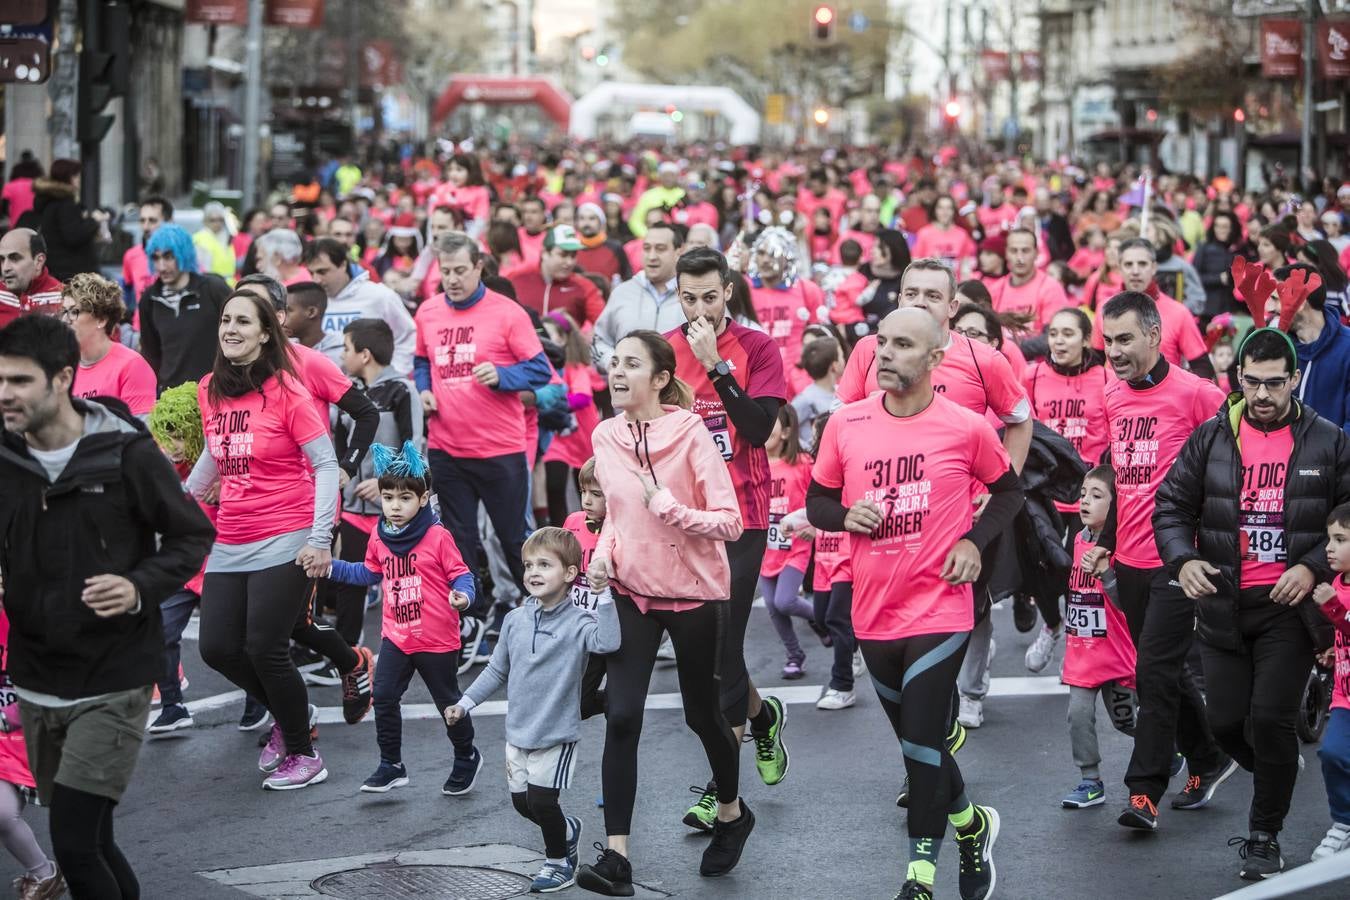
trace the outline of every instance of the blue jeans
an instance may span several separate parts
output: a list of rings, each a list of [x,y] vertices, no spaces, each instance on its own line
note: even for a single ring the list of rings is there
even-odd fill
[[[165,643],[164,668],[157,682],[163,707],[181,705],[183,701],[179,673],[181,658],[181,637],[194,611],[201,601],[198,595],[184,588],[172,595],[160,606]]]
[[[414,673],[419,674],[427,687],[439,713],[443,716],[446,709],[456,704],[462,695],[457,682],[458,652],[404,654],[387,638],[382,641],[373,688],[373,700],[377,740],[382,762],[401,763],[401,700],[407,689]],[[446,729],[457,757],[471,757],[474,752],[474,731],[470,715]]]
[[[1331,712],[1319,752],[1332,822],[1350,826],[1350,710],[1335,707]]]

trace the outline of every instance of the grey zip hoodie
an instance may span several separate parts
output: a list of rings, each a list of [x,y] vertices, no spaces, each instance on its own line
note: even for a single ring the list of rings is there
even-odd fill
[[[551,610],[543,611],[538,600],[532,597],[506,615],[490,662],[458,702],[467,712],[485,701],[505,684],[510,701],[505,724],[506,741],[528,751],[576,741],[579,737],[581,681],[589,653],[609,654],[620,648],[620,632],[616,608],[603,597],[595,615],[565,599]]]

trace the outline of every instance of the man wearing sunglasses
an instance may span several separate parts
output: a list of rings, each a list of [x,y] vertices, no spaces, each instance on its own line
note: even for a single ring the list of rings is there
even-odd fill
[[[1340,427],[1295,398],[1301,380],[1293,341],[1274,327],[1253,330],[1239,349],[1239,392],[1230,396],[1217,415],[1198,427],[1188,439],[1158,491],[1152,522],[1163,563],[1186,597],[1194,602],[1207,691],[1206,712],[1216,743],[1244,769],[1253,773],[1254,791],[1249,817],[1250,837],[1241,841],[1241,878],[1258,881],[1283,869],[1278,836],[1289,809],[1300,762],[1295,724],[1314,655],[1332,645],[1331,625],[1306,598],[1316,584],[1332,579],[1326,553],[1325,524],[1331,509],[1350,500],[1350,440]]]

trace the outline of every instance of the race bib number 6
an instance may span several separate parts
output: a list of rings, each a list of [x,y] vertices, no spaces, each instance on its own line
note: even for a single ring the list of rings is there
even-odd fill
[[[716,446],[724,461],[730,461],[733,456],[733,449],[725,414],[705,418],[705,424]]]

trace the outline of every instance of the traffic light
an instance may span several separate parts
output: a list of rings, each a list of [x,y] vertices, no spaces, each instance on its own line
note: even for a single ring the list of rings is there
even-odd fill
[[[813,120],[815,124],[822,127],[828,124],[830,118],[830,114],[828,109],[824,107],[817,107],[813,113]]]
[[[949,99],[944,106],[944,114],[949,123],[959,119],[962,111],[960,102],[955,99]]]
[[[1236,123],[1240,124],[1245,122],[1246,116],[1245,111],[1240,107],[1234,109],[1233,114],[1233,119]]]
[[[116,3],[99,6],[98,42],[96,47],[87,38],[80,57],[77,115],[77,139],[83,144],[99,144],[110,130],[115,117],[103,112],[113,97],[124,95],[129,87],[130,13],[126,4]]]
[[[837,18],[836,10],[830,5],[821,4],[816,6],[812,12],[810,27],[813,41],[818,44],[825,44],[833,42],[835,35],[835,29]]]

